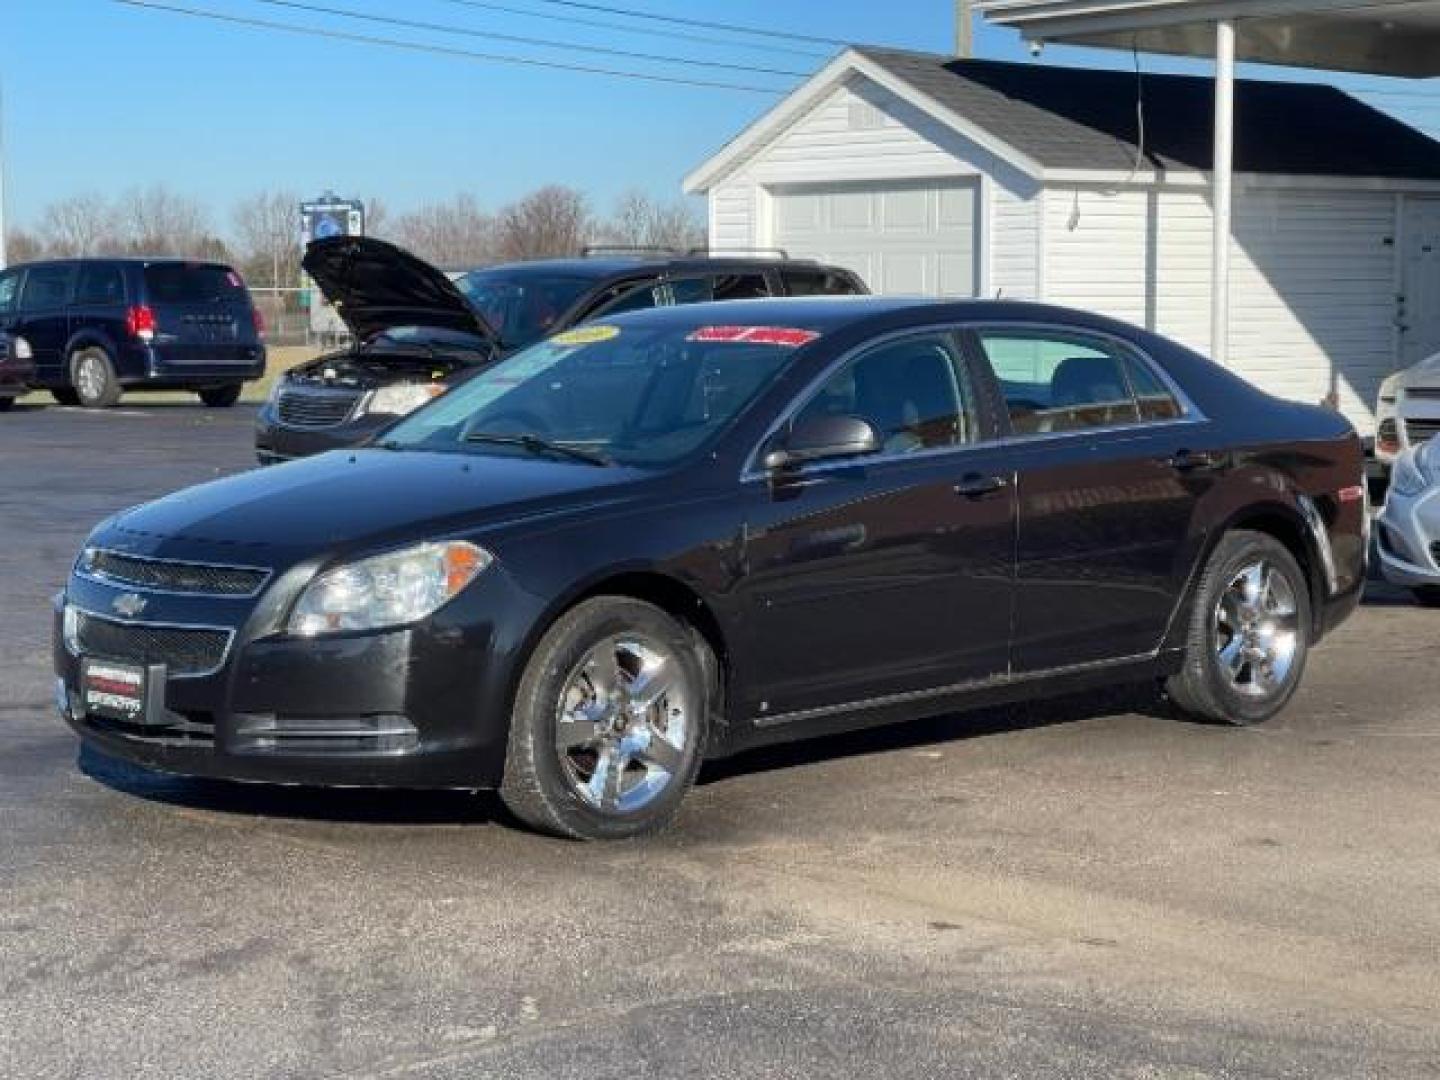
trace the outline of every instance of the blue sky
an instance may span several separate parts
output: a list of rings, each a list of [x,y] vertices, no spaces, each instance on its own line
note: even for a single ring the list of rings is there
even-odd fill
[[[159,180],[206,203],[222,232],[231,202],[249,192],[275,187],[383,198],[394,212],[465,189],[492,208],[544,182],[564,182],[588,191],[602,211],[619,192],[635,186],[663,196],[676,194],[682,175],[779,98],[750,93],[651,84],[572,73],[510,67],[225,25],[96,0],[5,0],[0,69],[5,104],[7,219],[14,225],[33,224],[49,200],[91,189],[108,194]],[[947,52],[953,39],[951,0],[728,0],[724,5],[690,0],[613,0],[618,7]],[[617,32],[465,6],[464,0],[313,0],[321,5],[494,32],[760,66],[812,70],[823,58]],[[250,0],[163,0],[175,4],[259,18],[492,52],[655,70],[657,66],[485,39],[412,31],[290,10]],[[1440,128],[1440,89],[1434,98],[1366,97],[1433,131]],[[1026,60],[1029,53],[1012,33],[981,27],[976,51],[987,58]],[[1128,55],[1051,48],[1044,63],[1128,65]],[[691,76],[786,88],[798,79],[682,68]],[[506,0],[509,7],[562,15],[568,10],[541,0]],[[1171,60],[1145,58],[1147,70],[1205,70]],[[575,18],[607,19],[664,31],[664,26],[570,9]],[[1381,80],[1335,80],[1352,87],[1383,87]],[[1431,89],[1424,84],[1393,84],[1406,95]],[[1291,78],[1300,74],[1261,68],[1248,73]]]

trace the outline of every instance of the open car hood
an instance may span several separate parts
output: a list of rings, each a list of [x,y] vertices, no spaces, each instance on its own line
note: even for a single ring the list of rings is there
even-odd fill
[[[474,334],[499,345],[497,333],[443,272],[393,244],[367,237],[332,237],[309,243],[302,265],[358,341],[364,342],[376,333],[393,327],[414,325],[440,327]]]

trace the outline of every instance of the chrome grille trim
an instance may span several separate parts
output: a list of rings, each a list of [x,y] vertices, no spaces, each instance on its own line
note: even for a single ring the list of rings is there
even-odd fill
[[[205,563],[140,556],[104,548],[90,548],[84,551],[76,567],[77,575],[102,584],[135,589],[143,592],[242,599],[256,597],[263,589],[272,574],[268,568],[216,563]],[[216,587],[185,587],[200,586],[208,583]]]
[[[363,396],[362,391],[298,389],[282,389],[277,399],[276,413],[281,423],[298,427],[321,428],[337,426],[351,417]]]

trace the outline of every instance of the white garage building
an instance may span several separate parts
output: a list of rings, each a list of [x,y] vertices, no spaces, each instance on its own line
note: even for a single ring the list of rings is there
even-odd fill
[[[1204,352],[1210,348],[1212,82],[1204,78],[1047,67],[867,48],[848,50],[688,177],[686,190],[707,193],[712,248],[778,248],[851,266],[878,292],[1033,299],[1093,309],[1166,333]],[[1371,434],[1377,384],[1390,372],[1440,350],[1440,143],[1329,86],[1241,80],[1236,86],[1236,164],[1228,352],[1230,366],[1275,394],[1316,403],[1332,395],[1362,433]]]

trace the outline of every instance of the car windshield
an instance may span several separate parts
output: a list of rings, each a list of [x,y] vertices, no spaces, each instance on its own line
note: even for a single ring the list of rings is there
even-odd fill
[[[797,349],[819,336],[811,329],[762,327],[630,326],[596,324],[564,332],[519,353],[450,391],[391,429],[381,445],[388,449],[511,454],[542,454],[637,466],[662,466],[679,461],[705,445],[726,426],[784,369]]]
[[[596,282],[590,278],[556,275],[527,274],[519,275],[507,270],[474,271],[460,278],[456,284],[508,347],[520,347],[534,342],[554,329],[556,321],[571,308]]]

